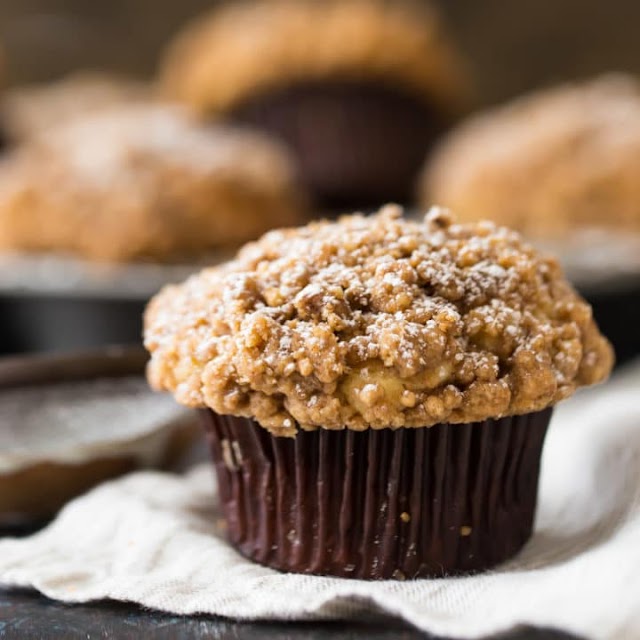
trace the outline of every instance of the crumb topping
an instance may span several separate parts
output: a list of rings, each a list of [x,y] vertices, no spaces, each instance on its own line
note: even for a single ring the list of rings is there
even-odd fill
[[[466,102],[468,90],[465,74],[435,9],[426,3],[361,0],[260,0],[256,2],[230,2],[199,18],[180,33],[167,52],[161,73],[162,83],[168,95],[186,102],[205,114],[225,112],[264,90],[301,80],[326,79],[367,80],[378,79],[384,83],[409,90],[414,94],[449,111],[458,111]]]
[[[33,251],[66,251],[101,260],[166,259],[189,257],[216,247],[235,244],[257,237],[271,228],[298,222],[304,209],[296,187],[294,167],[286,151],[273,141],[253,132],[202,125],[181,108],[156,104],[132,104],[112,108],[71,122],[34,138],[0,162],[0,248]]]
[[[595,227],[640,230],[640,82],[628,75],[608,75],[583,84],[567,85],[536,93],[470,119],[448,137],[427,165],[420,186],[422,203],[436,202],[451,207],[464,220],[491,219],[500,224],[506,224],[533,238],[545,239],[570,235],[579,227]]]
[[[219,413],[252,417],[276,435],[294,436],[298,428],[352,429],[414,427],[475,421],[540,410],[570,395],[577,387],[603,381],[612,367],[612,350],[595,325],[590,308],[568,284],[555,260],[541,257],[515,233],[486,222],[469,225],[454,224],[448,211],[433,208],[421,222],[403,219],[401,208],[390,205],[368,218],[358,214],[332,222],[316,222],[301,228],[274,231],[242,249],[234,261],[199,273],[180,285],[167,287],[151,301],[145,316],[145,344],[152,355],[147,374],[154,388],[172,391],[179,403],[199,407],[207,406]]]

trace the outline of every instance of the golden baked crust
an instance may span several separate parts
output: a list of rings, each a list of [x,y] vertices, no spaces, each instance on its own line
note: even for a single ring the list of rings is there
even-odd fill
[[[579,227],[604,227],[640,230],[640,83],[629,77],[612,74],[584,84],[563,86],[539,92],[487,113],[472,118],[449,135],[426,168],[420,186],[422,205],[433,202],[453,208],[463,221],[490,218],[500,224],[506,224],[533,238],[560,238]]]
[[[151,301],[145,316],[145,344],[152,355],[147,375],[154,388],[172,391],[180,403],[198,407],[209,406],[218,413],[252,417],[276,435],[294,435],[297,428],[353,429],[430,426],[441,422],[458,423],[538,411],[572,394],[578,386],[600,382],[609,374],[613,357],[611,347],[598,331],[589,307],[564,279],[556,260],[541,257],[515,233],[488,223],[454,225],[447,212],[434,208],[421,223],[402,219],[399,207],[389,206],[373,217],[349,216],[334,223],[320,222],[297,229],[274,231],[241,250],[235,261],[202,272],[178,286],[168,286]]]
[[[138,102],[151,97],[151,90],[145,83],[131,79],[98,72],[76,72],[54,82],[15,87],[5,92],[0,103],[0,109],[5,127],[10,138],[19,141],[50,130],[74,118],[104,109],[117,104],[134,101]]]
[[[304,209],[295,186],[293,167],[286,152],[273,142],[255,133],[202,126],[179,108],[147,104],[134,104],[111,109],[73,122],[31,141],[0,164],[0,248],[33,251],[63,250],[99,260],[166,259],[191,257],[217,246],[233,245],[251,239],[272,228],[298,222]]]
[[[202,112],[215,113],[228,111],[246,99],[268,89],[301,80],[373,80],[407,89],[418,96],[449,111],[457,111],[464,102],[468,88],[458,59],[450,44],[434,9],[411,2],[386,2],[378,0],[258,0],[258,2],[230,2],[195,21],[180,33],[167,52],[161,71],[161,81],[168,95],[186,102]]]

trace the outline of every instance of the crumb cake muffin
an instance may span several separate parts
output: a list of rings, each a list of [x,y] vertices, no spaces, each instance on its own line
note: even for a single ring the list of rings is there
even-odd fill
[[[85,71],[71,74],[58,80],[47,83],[18,86],[7,91],[0,100],[0,109],[9,138],[16,143],[59,126],[65,122],[118,104],[141,101],[151,97],[151,90],[145,83],[128,78],[104,73]]]
[[[353,216],[270,233],[241,250],[235,260],[193,276],[181,285],[167,287],[151,301],[146,313],[145,343],[151,354],[147,377],[156,389],[172,391],[181,404],[203,408],[231,541],[243,554],[280,570],[369,579],[408,578],[460,573],[488,568],[516,553],[530,536],[535,508],[540,454],[552,407],[580,387],[605,380],[612,366],[612,350],[592,319],[590,309],[565,280],[556,260],[541,257],[514,232],[486,223],[456,225],[447,211],[434,208],[421,222],[402,219],[400,209],[390,205],[372,217]]]
[[[420,186],[422,204],[436,202],[453,208],[464,221],[489,217],[500,224],[507,224],[535,240],[571,236],[584,227],[640,232],[640,165],[637,161],[640,153],[640,82],[627,75],[608,75],[585,83],[566,85],[536,93],[472,118],[450,134],[427,165]]]
[[[204,126],[180,108],[165,105],[133,104],[116,107],[73,121],[32,139],[7,157],[0,167],[0,249],[36,252],[66,252],[94,260],[113,261],[151,260],[158,261],[191,258],[217,247],[234,245],[256,237],[268,229],[297,221],[303,208],[288,155],[278,144],[252,132]]]
[[[189,25],[171,44],[161,69],[161,82],[168,97],[184,101],[204,115],[260,127],[283,139],[296,154],[302,178],[321,204],[334,207],[376,205],[387,200],[407,201],[425,152],[436,136],[459,114],[467,99],[467,84],[459,59],[433,7],[408,0],[392,3],[379,0],[259,0],[255,2],[226,3]]]

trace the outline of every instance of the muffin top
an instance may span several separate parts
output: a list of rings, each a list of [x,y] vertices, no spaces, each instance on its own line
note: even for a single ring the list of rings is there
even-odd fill
[[[439,423],[463,423],[540,410],[570,395],[577,387],[602,381],[612,368],[612,350],[592,319],[591,309],[568,284],[555,260],[541,257],[514,232],[486,223],[456,225],[447,211],[433,208],[422,222],[403,219],[400,207],[387,206],[374,216],[352,215],[335,222],[317,222],[301,228],[273,231],[243,248],[232,262],[200,272],[179,286],[168,286],[151,301],[145,316],[145,344],[152,355],[147,374],[154,388],[172,391],[180,403],[198,407],[208,406],[220,414],[252,417],[275,435],[294,436],[298,428],[314,429],[426,427]]]
[[[220,246],[236,244],[257,237],[268,229],[298,221],[302,207],[295,183],[294,171],[286,151],[270,140],[252,132],[203,126],[180,108],[147,103],[118,106],[74,121],[32,139],[0,162],[0,249],[47,251],[54,250],[78,254],[92,259],[112,261],[185,258]]]
[[[297,81],[330,80],[376,81],[406,90],[449,111],[457,111],[464,102],[467,89],[458,59],[451,46],[434,9],[410,1],[388,2],[381,0],[258,0],[258,2],[230,2],[195,21],[180,33],[167,52],[161,72],[162,83],[168,95],[186,102],[205,113],[226,112],[265,90],[286,86]]]
[[[579,228],[640,229],[640,83],[628,76],[609,75],[583,84],[569,85],[542,91],[468,120],[447,138],[426,168],[420,188],[422,203],[436,202],[454,208],[464,221],[489,217],[496,222],[511,226],[533,238],[561,238]]]
[[[54,82],[15,87],[5,93],[0,103],[0,109],[9,137],[14,140],[20,141],[49,130],[77,117],[114,105],[126,102],[140,101],[150,96],[150,89],[146,84],[131,79],[103,73],[91,72],[77,72]]]

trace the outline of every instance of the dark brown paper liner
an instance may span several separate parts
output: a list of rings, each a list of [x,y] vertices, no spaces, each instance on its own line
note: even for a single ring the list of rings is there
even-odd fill
[[[429,148],[437,136],[445,130],[450,117],[433,105],[429,105],[402,91],[374,84],[324,81],[313,83],[299,83],[260,95],[236,108],[229,117],[233,122],[262,129],[282,140],[294,152],[303,184],[314,196],[319,205],[333,209],[363,208],[391,201],[403,203],[411,200],[417,175]]]
[[[226,515],[229,540],[242,554],[260,563],[282,571],[367,579],[407,579],[468,573],[491,567],[514,555],[530,537],[534,518],[541,452],[551,410],[471,424],[439,425],[429,428],[368,430],[360,433],[350,430],[301,432],[294,438],[277,438],[250,419],[220,416],[210,411],[202,411],[218,478],[220,499]]]

